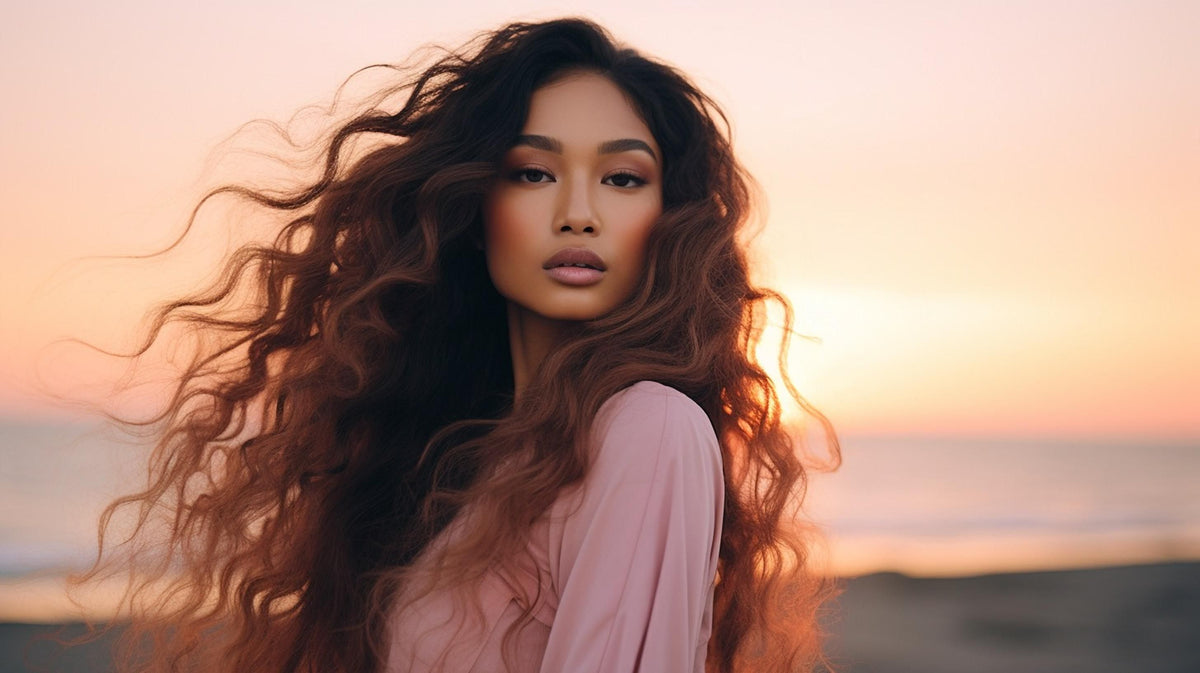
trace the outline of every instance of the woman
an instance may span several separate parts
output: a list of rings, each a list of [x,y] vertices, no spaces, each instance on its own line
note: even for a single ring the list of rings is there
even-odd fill
[[[137,540],[153,537],[155,514],[165,511],[166,550],[141,559],[130,605],[138,605],[127,654],[135,667],[241,671],[787,671],[809,669],[821,659],[815,611],[829,589],[807,571],[804,530],[796,521],[806,475],[780,422],[776,389],[753,357],[765,300],[785,298],[749,283],[742,231],[749,209],[748,179],[733,156],[721,112],[679,72],[621,47],[590,21],[572,19],[508,25],[429,66],[397,90],[407,96],[398,110],[369,110],[337,129],[326,150],[323,175],[314,184],[285,195],[235,186],[215,190],[289,216],[273,245],[241,248],[212,292],[171,303],[157,315],[144,353],[168,322],[182,320],[204,338],[155,428],[161,432],[148,489],[111,505],[101,525],[123,504],[141,507]]]

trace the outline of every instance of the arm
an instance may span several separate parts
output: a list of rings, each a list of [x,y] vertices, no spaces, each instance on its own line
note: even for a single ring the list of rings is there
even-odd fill
[[[700,407],[679,392],[656,383],[643,383],[622,393],[607,419],[598,419],[599,445],[579,498],[568,499],[579,508],[567,511],[561,524],[561,546],[551,559],[551,574],[559,601],[541,670],[547,672],[609,673],[702,671],[711,622],[712,591],[719,545],[724,489],[720,451],[713,429]]]

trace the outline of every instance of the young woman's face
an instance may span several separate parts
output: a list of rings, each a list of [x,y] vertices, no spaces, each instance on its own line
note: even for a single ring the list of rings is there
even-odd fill
[[[529,114],[518,140],[504,157],[499,178],[489,195],[484,210],[486,260],[490,276],[499,293],[521,308],[552,320],[576,321],[592,319],[612,310],[631,295],[643,266],[647,234],[662,210],[662,154],[651,133],[617,86],[600,74],[582,73],[568,76],[538,89],[531,98]]]

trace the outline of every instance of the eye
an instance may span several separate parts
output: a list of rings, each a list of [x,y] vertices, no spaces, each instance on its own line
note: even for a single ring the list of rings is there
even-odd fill
[[[604,182],[614,186],[624,188],[637,187],[646,184],[646,181],[632,173],[626,172],[618,172],[604,177]]]
[[[522,168],[512,173],[510,178],[516,182],[533,183],[539,183],[554,182],[553,177],[547,172],[541,169],[535,168]]]

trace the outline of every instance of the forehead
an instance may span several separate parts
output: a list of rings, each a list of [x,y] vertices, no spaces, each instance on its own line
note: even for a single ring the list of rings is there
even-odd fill
[[[567,145],[577,144],[592,144],[619,138],[634,138],[643,140],[657,150],[657,146],[649,129],[619,87],[606,77],[593,73],[577,73],[569,75],[537,89],[531,97],[529,113],[522,133],[546,135],[557,138]]]

